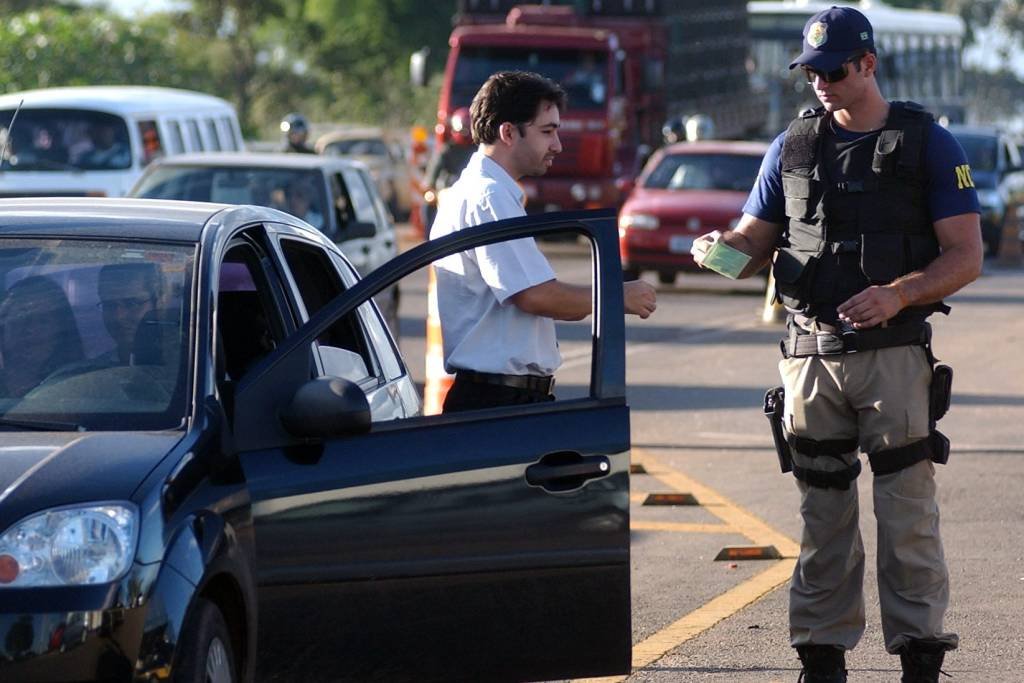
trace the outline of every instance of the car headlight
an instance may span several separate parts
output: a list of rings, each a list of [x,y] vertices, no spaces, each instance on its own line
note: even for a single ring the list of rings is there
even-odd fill
[[[619,228],[623,230],[627,228],[653,230],[658,228],[660,224],[659,219],[654,215],[635,213],[637,214],[622,214],[619,218]]]
[[[83,585],[108,583],[122,577],[133,561],[138,532],[138,513],[133,505],[126,503],[103,504],[50,509],[33,515],[12,526],[0,538],[0,588]]]

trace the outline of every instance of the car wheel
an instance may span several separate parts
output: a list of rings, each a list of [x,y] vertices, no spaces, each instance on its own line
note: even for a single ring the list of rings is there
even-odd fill
[[[631,281],[640,279],[641,274],[639,269],[627,266],[623,267],[623,277],[624,281]]]
[[[675,271],[658,271],[658,280],[660,284],[666,285],[670,285],[674,284],[676,279],[676,275]]]
[[[222,614],[215,604],[199,597],[188,620],[182,630],[182,638],[179,644],[180,652],[180,661],[174,676],[175,683],[233,683],[237,680],[229,630]]]

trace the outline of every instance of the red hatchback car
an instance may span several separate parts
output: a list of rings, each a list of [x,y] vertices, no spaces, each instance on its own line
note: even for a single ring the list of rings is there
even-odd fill
[[[663,284],[672,284],[680,270],[698,270],[689,251],[695,237],[715,229],[724,230],[734,227],[742,214],[742,208],[759,172],[761,161],[768,148],[768,142],[699,141],[673,144],[662,148],[647,163],[635,187],[620,211],[618,225],[621,260],[626,279],[637,279],[643,271],[654,270]]]

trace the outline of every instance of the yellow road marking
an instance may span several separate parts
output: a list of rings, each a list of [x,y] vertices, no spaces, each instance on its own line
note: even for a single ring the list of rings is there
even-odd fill
[[[665,522],[654,522],[631,519],[630,530],[651,531],[660,531],[694,533],[723,534],[731,534],[738,533],[731,527],[724,524],[685,523]]]
[[[678,491],[692,493],[708,511],[757,545],[774,545],[784,557],[797,557],[799,553],[799,544],[773,528],[757,517],[712,489],[661,463],[648,452],[633,448],[632,459],[642,461],[650,476]]]
[[[757,545],[774,545],[786,559],[774,563],[765,570],[722,594],[632,647],[632,667],[634,672],[654,663],[676,648],[751,604],[790,580],[799,551],[799,544],[712,489],[663,464],[647,452],[634,448],[631,455],[634,461],[643,463],[649,474],[676,491],[692,493],[713,514],[723,520],[724,525],[694,525],[672,524],[673,530],[694,526],[742,534]],[[578,683],[619,683],[628,677],[617,676],[588,679],[579,679]],[[631,525],[633,529],[670,524],[632,521]]]

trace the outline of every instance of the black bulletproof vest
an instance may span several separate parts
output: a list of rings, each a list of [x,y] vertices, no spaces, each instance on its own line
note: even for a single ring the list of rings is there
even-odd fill
[[[805,113],[788,127],[781,155],[783,189],[787,222],[773,268],[778,297],[789,310],[830,323],[837,322],[836,306],[871,285],[888,284],[901,275],[923,268],[940,254],[927,204],[924,147],[932,117],[914,102],[892,102],[885,128],[846,142],[831,132],[832,118],[822,107]],[[904,309],[893,322],[917,320],[945,307],[940,304]]]

